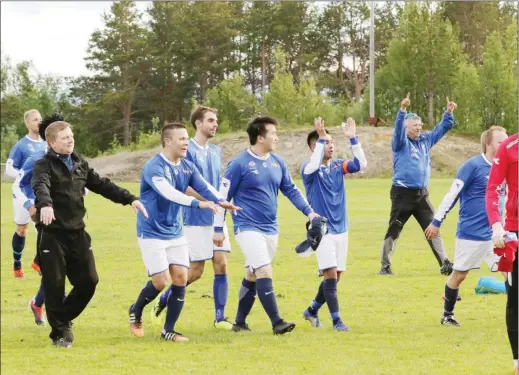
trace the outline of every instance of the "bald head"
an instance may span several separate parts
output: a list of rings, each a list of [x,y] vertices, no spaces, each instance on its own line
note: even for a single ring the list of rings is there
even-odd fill
[[[41,122],[42,118],[39,111],[35,109],[27,110],[24,114],[24,120],[29,133],[37,137],[39,136],[39,123]]]

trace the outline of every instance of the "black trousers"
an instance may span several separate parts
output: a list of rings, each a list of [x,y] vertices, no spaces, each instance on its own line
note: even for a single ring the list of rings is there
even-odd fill
[[[50,231],[44,228],[39,228],[38,251],[44,289],[47,318],[52,330],[50,335],[51,339],[62,337],[70,322],[78,316],[84,309],[93,296],[98,282],[98,278],[91,243],[91,239],[87,232],[83,229],[75,231]],[[69,294],[64,298],[66,276],[73,287]]]
[[[518,285],[518,260],[517,255],[513,264],[512,281],[512,285],[509,284],[507,279],[507,288],[506,320],[507,330],[510,343],[514,359],[518,359],[518,294],[519,290]]]
[[[390,193],[391,203],[391,208],[389,224],[384,240],[381,253],[381,259],[382,267],[387,267],[391,265],[391,259],[394,253],[397,240],[405,224],[412,214],[424,231],[432,221],[434,217],[434,210],[429,200],[429,194],[427,189],[410,189],[396,186],[392,186]],[[447,257],[441,237],[437,236],[432,240],[428,240],[430,247],[440,266]]]

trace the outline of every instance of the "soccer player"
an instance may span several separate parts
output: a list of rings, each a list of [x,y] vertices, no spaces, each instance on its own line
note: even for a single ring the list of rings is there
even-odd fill
[[[253,305],[257,294],[264,309],[271,321],[274,334],[282,334],[292,331],[296,324],[287,322],[280,317],[272,281],[272,261],[277,250],[278,236],[277,207],[278,208],[277,198],[279,190],[290,200],[292,204],[311,220],[318,216],[307,202],[292,180],[284,160],[279,156],[273,153],[278,139],[276,131],[277,121],[269,117],[257,117],[248,125],[247,132],[249,136],[250,147],[228,163],[220,189],[222,195],[243,209],[233,217],[235,237],[245,257],[245,274],[239,294],[239,303],[233,331],[250,331],[246,319]],[[215,245],[221,246],[225,237],[223,232],[225,211],[221,209],[215,221]]]
[[[317,295],[310,305],[303,313],[304,318],[310,322],[313,327],[322,327],[318,315],[319,308],[326,302],[332,317],[334,331],[350,331],[349,327],[340,318],[337,294],[337,285],[341,275],[345,271],[348,249],[348,223],[344,176],[351,173],[355,173],[366,168],[367,162],[363,151],[356,135],[356,126],[354,120],[349,118],[343,128],[345,136],[349,139],[354,157],[354,160],[333,159],[334,151],[334,143],[332,137],[324,127],[324,121],[319,118],[315,122],[315,130],[308,134],[307,143],[313,153],[309,162],[305,162],[301,168],[301,174],[309,203],[316,211],[320,215],[327,218],[328,233],[322,239],[316,251],[316,255],[319,271],[325,278],[319,286]]]
[[[46,152],[46,147],[37,152],[33,153],[23,164],[19,170],[18,176],[13,184],[13,192],[20,201],[24,201],[23,207],[26,209],[30,217],[34,219],[36,211],[34,204],[34,200],[35,196],[31,185],[32,171],[34,164],[44,156]],[[46,323],[43,311],[44,298],[43,279],[35,296],[30,301],[29,306],[34,316],[36,325],[43,327]],[[42,140],[45,141],[45,130],[52,122],[65,120],[62,116],[55,114],[45,118],[39,123],[39,134]],[[38,257],[36,256],[32,266],[41,274]]]
[[[32,109],[24,113],[24,120],[28,131],[27,135],[17,142],[10,151],[8,159],[6,163],[6,175],[16,179],[18,175],[19,170],[27,159],[33,154],[46,149],[46,143],[40,139],[38,127],[42,117],[37,109]],[[23,197],[18,197],[13,189],[14,220],[16,228],[12,239],[12,243],[14,263],[14,278],[24,278],[24,273],[21,259],[25,245],[25,241],[28,231],[28,225],[30,221],[30,217],[28,212],[24,207]]]
[[[492,240],[496,248],[505,248],[505,243],[504,238],[506,234],[505,230],[509,232],[514,232],[517,236],[518,228],[518,221],[517,217],[518,207],[518,137],[517,133],[503,141],[494,159],[490,173],[489,179],[486,192],[486,210],[489,222],[492,228]],[[506,282],[507,290],[506,319],[507,330],[514,361],[514,373],[518,375],[518,266],[517,249],[515,249],[515,258],[511,271]],[[505,181],[508,188],[508,198],[506,202],[506,211],[504,229],[500,219],[499,206],[499,193],[500,185]]]
[[[175,342],[187,342],[189,339],[174,330],[184,304],[189,265],[189,254],[187,241],[183,233],[180,212],[182,206],[197,209],[207,209],[216,214],[216,203],[223,207],[233,210],[238,209],[224,200],[217,190],[204,180],[193,163],[185,159],[188,148],[188,133],[184,125],[179,123],[171,123],[164,126],[161,133],[162,152],[146,162],[143,168],[140,192],[142,200],[151,214],[149,220],[139,214],[137,221],[137,234],[143,260],[151,279],[143,288],[135,303],[129,307],[130,330],[136,337],[144,337],[144,330],[142,319],[142,313],[145,306],[156,298],[162,290],[171,284],[171,292],[167,300],[166,322],[161,334],[162,339]],[[208,201],[202,201],[184,194],[189,185]]]
[[[454,206],[459,199],[460,203],[459,219],[457,228],[453,272],[448,278],[445,286],[444,305],[444,310],[441,320],[441,325],[454,326],[461,326],[454,315],[454,308],[457,300],[459,288],[471,269],[479,269],[484,260],[492,271],[497,271],[497,263],[500,259],[493,253],[492,231],[489,225],[487,215],[482,209],[485,203],[485,194],[492,163],[499,146],[507,137],[505,129],[498,126],[492,126],[481,134],[482,153],[469,159],[461,166],[449,191],[445,196],[431,223],[425,231],[426,238],[432,239],[438,235],[440,227],[447,214]]]
[[[90,236],[85,230],[84,216],[86,212],[84,201],[85,187],[114,202],[130,206],[147,216],[146,210],[139,200],[126,190],[119,187],[106,178],[102,178],[90,167],[87,162],[74,152],[74,139],[70,124],[63,121],[57,121],[48,126],[45,131],[45,138],[49,146],[47,153],[35,163],[32,173],[31,185],[35,195],[36,221],[39,236],[38,251],[45,294],[45,301],[48,321],[52,329],[50,335],[53,345],[69,349],[75,339],[71,328],[72,322],[85,308],[93,296],[99,279],[97,274]],[[73,287],[69,294],[64,299],[65,283],[67,276]]]
[[[227,228],[223,227],[227,237],[221,247],[215,246],[213,242],[213,234],[214,214],[207,210],[201,210],[197,208],[183,207],[183,217],[184,233],[188,244],[190,263],[187,285],[191,284],[200,278],[204,271],[206,260],[212,260],[214,273],[213,294],[215,309],[214,327],[218,329],[231,330],[232,325],[225,316],[225,308],[227,303],[228,289],[227,266],[227,253],[231,251],[230,243],[227,233]],[[191,114],[191,122],[197,133],[189,141],[186,159],[194,164],[204,179],[217,189],[220,185],[220,175],[222,163],[220,148],[216,145],[209,143],[210,139],[214,137],[218,128],[217,110],[211,108],[200,106]],[[170,287],[157,301],[152,310],[152,318],[157,318],[166,306],[172,287]],[[205,200],[188,186],[187,194],[195,197],[199,200]]]
[[[407,220],[413,215],[424,231],[431,222],[434,215],[433,208],[429,200],[429,193],[427,189],[430,177],[430,149],[454,126],[453,112],[457,106],[447,98],[447,110],[444,114],[442,120],[432,131],[422,133],[422,122],[420,117],[413,113],[407,113],[407,108],[410,104],[410,93],[403,99],[395,121],[395,128],[392,140],[393,162],[393,175],[390,195],[392,203],[389,224],[384,240],[381,253],[381,262],[382,266],[379,275],[392,275],[391,260],[395,250],[396,242]],[[428,242],[440,266],[440,272],[445,275],[449,275],[452,271],[452,265],[447,256],[440,236],[436,236]]]

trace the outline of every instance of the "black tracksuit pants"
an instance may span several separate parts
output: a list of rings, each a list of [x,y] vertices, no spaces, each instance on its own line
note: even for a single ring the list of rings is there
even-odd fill
[[[93,296],[98,282],[98,278],[89,234],[83,229],[71,231],[52,231],[45,228],[38,228],[38,254],[41,267],[46,306],[47,318],[52,330],[50,335],[51,339],[62,337],[70,322],[78,316],[84,309]],[[69,294],[64,298],[66,276],[73,287]]]
[[[392,186],[390,193],[391,203],[391,208],[389,224],[384,240],[381,253],[382,268],[391,266],[391,259],[394,253],[396,242],[404,226],[410,217],[414,216],[417,221],[424,231],[432,221],[434,217],[434,210],[429,200],[429,194],[427,189],[412,189],[395,186]],[[438,236],[433,239],[428,241],[432,251],[440,266],[442,265],[444,260],[448,258],[445,252],[444,246],[440,236]]]
[[[518,255],[516,252],[516,257],[513,264],[513,269],[511,277],[512,285],[509,285],[508,281],[506,282],[507,290],[506,319],[507,330],[510,343],[514,359],[518,359],[518,294],[519,290],[518,285]]]

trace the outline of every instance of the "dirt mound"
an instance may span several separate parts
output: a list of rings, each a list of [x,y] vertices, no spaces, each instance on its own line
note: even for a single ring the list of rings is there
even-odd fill
[[[392,127],[380,127],[376,128],[361,126],[356,129],[368,161],[368,167],[365,173],[353,175],[350,177],[359,178],[388,177],[392,175],[392,164],[391,139],[393,131]],[[478,140],[448,134],[431,150],[432,162],[432,176],[451,176],[455,174],[461,163],[480,152],[480,146]],[[90,164],[99,173],[115,180],[132,182],[139,181],[141,168],[146,161],[160,151],[160,147],[151,150],[131,152],[125,152],[114,155],[100,157],[90,160]],[[285,159],[293,177],[299,177],[299,169],[303,161],[310,157],[310,152],[306,144],[306,136],[309,129],[280,132],[277,152]],[[241,135],[225,135],[215,141],[223,149],[224,165],[233,157],[248,147],[248,139],[245,133]],[[342,131],[339,127],[328,128],[334,139],[336,147],[335,158],[352,158],[349,141],[345,140]]]

